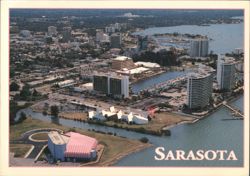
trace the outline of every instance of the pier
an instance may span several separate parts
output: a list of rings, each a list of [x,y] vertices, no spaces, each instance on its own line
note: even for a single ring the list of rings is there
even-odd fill
[[[240,110],[235,107],[231,106],[233,105],[229,105],[228,106],[227,101],[224,101],[222,104],[233,112],[236,119],[239,119],[243,120],[244,119],[244,115],[243,114]]]

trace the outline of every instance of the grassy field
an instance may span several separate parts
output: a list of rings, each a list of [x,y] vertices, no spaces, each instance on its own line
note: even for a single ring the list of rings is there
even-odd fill
[[[61,112],[63,113],[59,113],[59,117],[62,118],[74,120],[87,120],[88,116],[87,113],[83,112],[79,113],[81,112]]]
[[[42,132],[44,133],[39,133],[32,135],[32,139],[39,140],[48,140],[48,133],[44,132],[46,133]]]
[[[88,131],[76,128],[75,131],[80,133],[86,135],[96,138],[100,144],[102,144],[105,146],[103,155],[100,161],[100,162],[96,164],[101,166],[106,165],[110,165],[116,158],[120,156],[124,156],[133,152],[139,149],[142,149],[151,146],[151,144],[147,144],[143,143],[138,140],[133,140],[116,136]],[[70,128],[50,123],[34,119],[28,118],[26,120],[21,123],[11,126],[10,127],[10,138],[11,140],[16,139],[20,137],[20,135],[29,130],[39,128],[55,128],[60,129],[64,131],[66,131],[70,130]]]
[[[13,156],[18,157],[24,157],[25,155],[30,149],[32,145],[28,144],[10,144],[10,152],[12,152],[16,154]]]
[[[120,128],[136,129],[140,129],[144,128],[146,131],[159,132],[163,127],[175,125],[183,121],[193,121],[193,118],[175,114],[166,112],[160,112],[162,113],[157,113],[153,116],[156,116],[147,124],[140,125],[123,123],[116,123],[112,121],[109,121],[105,122],[106,124],[110,126],[114,126],[115,124]]]

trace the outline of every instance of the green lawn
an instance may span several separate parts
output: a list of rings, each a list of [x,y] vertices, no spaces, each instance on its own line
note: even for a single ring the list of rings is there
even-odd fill
[[[37,133],[33,135],[32,134],[32,139],[39,140],[48,140],[48,133],[44,132],[46,133]]]
[[[10,152],[12,152],[16,154],[13,156],[18,157],[24,157],[25,155],[30,149],[32,145],[28,144],[10,144]]]

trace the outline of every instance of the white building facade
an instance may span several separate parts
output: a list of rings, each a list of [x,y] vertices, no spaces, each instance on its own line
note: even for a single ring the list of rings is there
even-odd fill
[[[188,75],[187,90],[187,104],[189,108],[189,109],[202,108],[206,107],[209,103],[209,101],[212,95],[212,90],[213,78],[211,74],[209,73],[193,73]]]

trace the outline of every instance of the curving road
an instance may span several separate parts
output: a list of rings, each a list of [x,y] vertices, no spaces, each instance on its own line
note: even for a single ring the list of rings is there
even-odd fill
[[[37,133],[46,132],[55,131],[62,132],[61,130],[57,129],[49,128],[45,128],[47,129],[37,129],[28,131],[23,134],[22,135],[19,139],[15,140],[10,140],[10,143],[13,144],[30,144],[34,146],[34,148],[31,152],[27,157],[28,158],[35,159],[44,146],[47,145],[47,141],[34,141],[29,138],[32,135]]]

